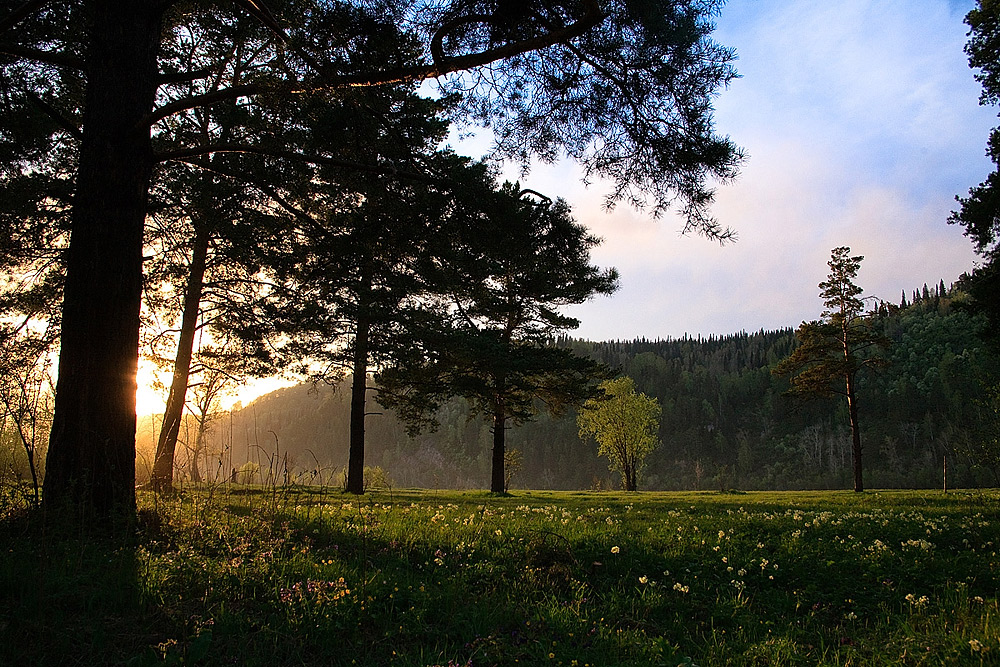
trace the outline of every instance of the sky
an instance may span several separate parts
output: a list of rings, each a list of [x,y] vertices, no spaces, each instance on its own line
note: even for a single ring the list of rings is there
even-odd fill
[[[977,259],[961,228],[945,223],[958,195],[982,181],[992,168],[984,153],[988,133],[997,122],[996,109],[978,106],[980,89],[963,51],[968,31],[962,19],[975,2],[950,0],[843,0],[833,3],[810,0],[729,0],[717,20],[716,41],[737,50],[739,78],[716,99],[716,129],[744,148],[749,156],[736,183],[718,188],[713,214],[738,234],[737,242],[723,246],[696,235],[681,236],[682,221],[667,216],[657,221],[623,205],[609,214],[602,211],[600,183],[584,189],[573,164],[536,167],[521,184],[569,200],[576,218],[605,241],[592,255],[598,265],[618,267],[622,277],[619,291],[568,311],[582,321],[574,335],[593,340],[680,337],[775,329],[817,318],[822,309],[817,284],[826,278],[831,249],[845,245],[864,258],[856,283],[869,294],[898,304],[902,291],[955,281]]]
[[[658,220],[624,206],[606,214],[600,182],[585,189],[572,162],[535,167],[521,185],[568,200],[576,218],[605,240],[593,253],[595,263],[620,269],[620,291],[569,310],[582,321],[573,335],[592,340],[721,335],[794,326],[819,316],[822,306],[817,285],[826,278],[831,249],[845,245],[865,257],[856,282],[866,293],[898,304],[901,292],[955,280],[977,259],[961,228],[945,224],[956,197],[983,180],[992,168],[984,149],[998,110],[978,106],[979,88],[963,52],[967,30],[962,19],[975,2],[951,0],[729,0],[717,20],[716,41],[737,51],[740,77],[716,99],[716,129],[743,147],[749,156],[736,183],[718,188],[713,214],[739,235],[736,243],[723,246],[700,236],[681,236],[682,220],[668,216]],[[273,380],[253,383],[232,398],[244,402],[285,383]],[[162,411],[162,399],[143,386],[139,393],[139,415]]]

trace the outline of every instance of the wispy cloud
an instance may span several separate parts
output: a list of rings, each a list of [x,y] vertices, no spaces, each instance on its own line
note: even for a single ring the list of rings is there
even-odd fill
[[[573,311],[584,321],[578,334],[595,339],[713,334],[792,325],[819,315],[818,282],[825,278],[830,249],[844,244],[866,257],[858,281],[867,292],[895,302],[901,291],[943,279],[949,283],[973,265],[974,253],[959,229],[945,224],[955,197],[983,179],[991,167],[983,152],[987,134],[996,121],[995,110],[978,107],[979,90],[963,52],[967,31],[961,20],[973,3],[938,0],[852,0],[821,4],[810,0],[731,0],[719,21],[717,40],[739,50],[741,78],[717,100],[717,127],[746,148],[751,156],[738,183],[719,189],[715,215],[740,233],[738,243],[724,247],[696,237],[678,238],[679,220],[654,221],[624,208],[607,215],[600,210],[600,185],[588,190],[575,186],[570,165],[538,169],[528,180],[567,197],[578,217],[607,240],[594,256],[600,263],[620,267],[624,286],[614,298],[592,302]]]

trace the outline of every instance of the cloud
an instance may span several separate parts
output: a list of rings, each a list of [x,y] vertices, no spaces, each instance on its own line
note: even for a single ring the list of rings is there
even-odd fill
[[[821,312],[817,284],[825,278],[831,249],[844,244],[866,257],[857,281],[868,293],[897,302],[900,291],[956,279],[975,259],[970,245],[959,229],[945,224],[956,195],[982,180],[992,167],[983,154],[987,134],[996,121],[995,110],[978,107],[979,90],[963,54],[966,29],[961,20],[973,3],[897,0],[848,0],[834,4],[800,0],[730,0],[720,17],[717,40],[739,50],[741,78],[717,101],[717,127],[749,150],[750,158],[737,184],[720,188],[714,212],[721,222],[738,230],[739,242],[723,248],[699,238],[677,238],[678,221],[653,222],[634,212],[597,213],[598,196],[573,189],[566,193],[578,216],[607,240],[594,258],[618,266],[624,276],[618,295],[574,310],[583,321],[579,334],[592,339],[717,334],[794,325]]]

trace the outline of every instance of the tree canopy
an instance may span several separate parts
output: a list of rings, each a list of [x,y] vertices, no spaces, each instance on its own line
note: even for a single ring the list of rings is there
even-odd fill
[[[611,179],[609,202],[647,203],[657,212],[677,201],[691,228],[722,239],[729,234],[709,214],[712,180],[725,181],[735,176],[741,155],[733,143],[713,130],[711,97],[734,76],[732,52],[709,39],[718,2],[679,0],[553,2],[515,8],[489,1],[338,3],[309,1],[209,3],[124,3],[102,0],[67,3],[4,0],[0,5],[0,71],[4,109],[0,143],[13,148],[2,161],[4,179],[42,173],[52,187],[34,197],[35,205],[61,193],[71,235],[66,252],[59,373],[45,493],[46,503],[106,514],[134,512],[134,400],[142,286],[143,234],[155,172],[167,161],[204,166],[207,156],[224,155],[236,172],[244,160],[261,160],[278,174],[289,164],[307,165],[323,178],[344,171],[401,174],[401,166],[388,159],[360,160],[339,153],[337,125],[325,140],[305,141],[297,131],[303,114],[318,113],[315,102],[362,87],[440,79],[445,93],[456,95],[455,120],[492,126],[500,157],[553,159],[563,153],[583,164],[587,177]],[[249,114],[273,120],[274,133],[243,132],[234,124],[230,135],[185,130],[208,112],[237,118]],[[374,117],[361,105],[357,116],[392,127],[391,119]]]
[[[430,284],[437,286],[444,319],[433,321],[420,339],[425,347],[377,375],[382,391],[380,402],[397,410],[416,427],[434,423],[433,412],[449,397],[459,395],[469,400],[471,413],[488,416],[492,420],[493,440],[491,491],[501,493],[505,490],[504,471],[505,435],[509,423],[520,425],[536,416],[540,402],[549,412],[558,413],[590,396],[593,382],[606,373],[597,363],[550,345],[556,334],[578,327],[579,321],[560,312],[562,307],[579,304],[599,294],[609,294],[617,288],[617,273],[614,269],[602,270],[590,264],[590,251],[599,241],[572,219],[567,203],[560,200],[553,201],[509,183],[483,195],[477,206],[480,213],[451,230],[442,256],[434,257],[424,272]]]
[[[995,168],[984,181],[970,189],[967,197],[956,197],[961,207],[949,216],[949,223],[961,225],[977,251],[984,259],[983,264],[972,271],[966,287],[975,301],[975,307],[985,313],[992,325],[983,333],[995,346],[1000,346],[1000,270],[1000,169]],[[971,67],[979,70],[975,78],[983,85],[979,104],[996,106],[1000,100],[1000,3],[993,0],[979,0],[976,7],[967,14],[965,21],[970,26],[969,39],[965,48]],[[988,138],[986,152],[996,166],[1000,164],[1000,128],[994,128]]]

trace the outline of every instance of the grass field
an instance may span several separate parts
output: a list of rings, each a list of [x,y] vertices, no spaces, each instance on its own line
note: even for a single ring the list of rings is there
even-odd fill
[[[477,492],[397,491],[358,498],[309,488],[238,490],[186,491],[170,501],[142,495],[139,526],[129,537],[103,538],[88,526],[43,527],[16,512],[0,522],[0,665],[12,665],[488,665],[963,665],[1000,664],[1000,494],[993,492],[642,493],[520,492],[509,498]]]

